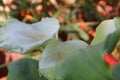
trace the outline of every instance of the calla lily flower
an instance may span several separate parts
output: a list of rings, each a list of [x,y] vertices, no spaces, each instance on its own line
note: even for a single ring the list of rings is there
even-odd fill
[[[11,19],[7,20],[2,28],[0,28],[0,47],[4,48],[6,51],[13,52],[25,53],[31,50],[32,48],[32,50],[40,46],[45,42],[51,39],[56,35],[57,35],[57,33],[59,29],[59,22],[54,18],[46,18],[41,21],[37,23],[29,24],[24,23],[19,21],[15,19]]]

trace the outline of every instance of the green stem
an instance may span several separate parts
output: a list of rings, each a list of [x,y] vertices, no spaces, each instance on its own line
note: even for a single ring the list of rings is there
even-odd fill
[[[1,66],[0,64],[0,68],[6,67],[8,64],[2,64]]]
[[[3,12],[6,20],[8,17],[7,12],[5,10],[5,6],[3,2],[3,0],[1,2],[3,3],[1,3],[4,9],[3,8]]]

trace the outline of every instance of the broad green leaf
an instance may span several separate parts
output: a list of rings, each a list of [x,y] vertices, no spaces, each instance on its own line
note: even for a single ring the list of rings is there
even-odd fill
[[[105,40],[105,39],[108,35],[116,30],[116,28],[114,24],[114,20],[113,19],[111,20],[106,20],[100,23],[101,24],[97,27],[96,31],[96,35],[91,43],[91,45],[94,45],[99,43]]]
[[[53,80],[56,80],[54,79],[59,80],[113,80],[113,79],[110,73],[110,69],[108,65],[106,64],[104,60],[104,56],[105,52],[104,51],[100,51],[103,49],[99,49],[103,46],[98,46],[99,45],[95,46],[89,46],[85,48],[79,50],[74,53],[76,54],[74,54],[69,57],[68,57],[62,61],[56,66],[54,70],[55,70],[55,75],[56,75]]]
[[[14,62],[9,63],[8,66],[8,72],[9,70],[7,80],[48,80],[42,76],[39,75],[38,68],[38,61],[28,58],[24,58],[19,60],[18,60]]]
[[[72,43],[71,45],[71,41],[69,42],[57,43],[55,42],[54,44],[52,43],[46,47],[45,51],[44,51],[40,61],[39,63],[39,67],[42,74],[48,78],[50,80],[113,80],[113,79],[110,73],[110,68],[106,63],[104,60],[104,54],[106,53],[104,49],[103,50],[104,43],[99,44],[94,46],[85,46],[87,47],[77,46],[81,44],[80,42],[79,44],[75,42],[74,44]],[[83,41],[82,44],[83,46]]]
[[[75,46],[71,46],[74,48],[68,48],[70,47],[66,45],[66,47],[65,48],[64,44],[68,42],[60,43],[64,45],[62,46],[59,46],[60,45],[59,43],[52,43],[49,45],[48,46],[43,53],[42,57],[39,63],[39,67],[41,71],[41,73],[45,76],[50,80],[119,80],[118,72],[114,72],[113,74],[113,71],[116,71],[116,67],[115,69],[111,71],[111,69],[108,65],[104,60],[104,56],[107,52],[110,53],[113,51],[119,40],[120,36],[120,30],[119,26],[115,26],[118,24],[119,24],[119,19],[116,18],[116,20],[107,20],[107,22],[111,22],[114,27],[112,25],[112,29],[110,29],[107,27],[109,23],[103,22],[104,25],[99,27],[102,27],[103,27],[105,24],[107,28],[105,28],[106,30],[104,31],[103,32],[105,32],[105,35],[103,34],[99,36],[98,38],[101,36],[102,40],[96,39],[97,40],[98,40],[96,44],[96,40],[94,45],[93,45],[81,48],[82,47],[77,47],[77,50]],[[100,28],[101,30],[97,31],[102,34],[102,28]],[[108,28],[110,30],[107,30]],[[60,47],[55,46],[58,45],[58,46]],[[114,25],[115,23],[116,25]],[[103,35],[103,38],[102,36]]]
[[[0,29],[0,47],[4,48],[7,51],[18,52],[22,53],[26,53],[26,52],[31,50],[32,48],[32,50],[43,44],[45,42],[53,38],[57,33],[59,28],[59,24],[57,20],[54,18],[46,18],[44,19],[40,22],[32,24],[26,24],[15,19],[10,19],[6,21],[5,25],[1,28]]]
[[[117,17],[113,19],[116,30],[113,32],[107,35],[109,36],[106,36],[105,41],[105,49],[107,53],[112,53],[116,46],[117,48],[119,46],[120,36],[120,18],[118,17]],[[108,24],[109,24],[109,23],[108,22]]]
[[[120,80],[120,63],[117,64],[117,65],[112,68],[112,74],[115,80]]]
[[[106,38],[104,42],[105,42],[104,47],[107,53],[111,54],[119,42],[120,36],[120,30],[118,30],[114,31],[114,32],[109,34]]]
[[[76,54],[74,53],[80,49],[78,48],[82,48],[87,46],[87,44],[85,42],[76,40],[74,40],[72,41],[62,42],[58,41],[54,41],[45,48],[45,50],[44,50],[39,63],[39,66],[41,70],[40,70],[44,75],[45,76],[49,79],[52,80],[54,80],[52,77],[54,76],[55,78],[55,74],[52,74],[56,71],[51,72],[51,71],[53,68],[55,66],[59,63],[65,58],[70,56],[72,54]],[[58,79],[57,79],[56,80],[60,80]]]
[[[120,30],[120,17],[115,17],[114,19],[108,20],[103,21],[97,28],[96,31],[96,35],[92,42],[90,43],[93,45],[101,42],[105,40],[105,39],[109,34],[114,32],[116,30]]]
[[[73,48],[69,48],[69,46],[65,46],[68,48],[66,48],[63,46],[62,45],[60,50],[57,46],[52,47],[52,45],[50,50],[50,47],[48,51],[48,48],[46,51],[46,48],[44,53],[43,51],[43,56],[42,56],[40,61],[39,66],[40,69],[42,74],[48,78],[50,80],[113,80],[111,74],[109,73],[110,69],[109,67],[104,60],[104,55],[106,52],[103,48],[103,43],[93,46],[90,46],[82,48],[78,48],[74,46],[71,47]],[[62,56],[67,54],[71,54],[67,57],[65,56],[66,57]],[[58,55],[59,52],[59,57]],[[63,42],[62,44],[64,44]]]

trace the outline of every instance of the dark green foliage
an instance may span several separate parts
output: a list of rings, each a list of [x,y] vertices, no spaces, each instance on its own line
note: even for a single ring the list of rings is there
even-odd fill
[[[18,60],[14,62],[9,63],[8,67],[9,73],[7,79],[8,80],[48,80],[46,79],[42,76],[39,75],[38,68],[38,61],[28,58],[24,58],[19,60]]]
[[[112,68],[112,76],[113,76],[115,80],[120,80],[120,63],[117,64],[117,65]]]
[[[105,49],[107,52],[107,53],[111,54],[117,45],[117,44],[119,41],[120,37],[119,33],[120,33],[119,31],[116,31],[108,35],[105,41]]]

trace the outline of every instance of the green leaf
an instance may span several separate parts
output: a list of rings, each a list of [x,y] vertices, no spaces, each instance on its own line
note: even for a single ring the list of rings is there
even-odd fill
[[[118,28],[120,27],[120,17],[115,17],[114,19],[114,23],[117,29]]]
[[[89,46],[83,49],[78,50],[80,51],[75,51],[77,52],[66,59],[62,61],[61,62],[60,64],[55,67],[56,73],[55,71],[56,77],[54,77],[58,80],[60,79],[61,80],[113,80],[111,74],[108,72],[110,71],[109,66],[105,63],[104,59],[104,55],[102,55],[106,53],[104,51],[100,51],[99,47],[97,46]]]
[[[14,62],[9,63],[8,68],[9,72],[8,75],[7,80],[48,80],[46,79],[42,76],[39,75],[38,68],[38,61],[28,58],[24,58],[19,60],[18,60]]]
[[[70,56],[70,55],[75,53],[75,52],[79,50],[79,48],[82,48],[87,46],[87,44],[85,42],[77,40],[72,40],[74,41],[59,42],[61,41],[54,41],[47,46],[43,52],[43,53],[40,60],[39,65],[39,66],[41,70],[40,70],[44,75],[45,76],[49,79],[51,80],[55,80],[51,77],[55,77],[54,70],[53,72],[49,71],[51,72],[48,71],[54,69],[52,67],[56,66],[59,62],[65,58]],[[57,80],[59,80],[58,78]]]
[[[4,48],[6,51],[17,52],[21,53],[25,53],[38,47],[44,43],[45,42],[51,39],[58,33],[59,25],[58,21],[54,18],[46,18],[44,19],[40,22],[32,24],[26,24],[19,21],[15,19],[11,19],[7,20],[3,27],[1,28],[0,29],[0,47]]]
[[[79,44],[75,42],[74,44],[70,42],[65,42],[61,43],[55,43],[47,46],[43,54],[39,63],[39,67],[41,71],[41,73],[45,76],[50,80],[113,80],[111,74],[109,73],[110,69],[110,68],[106,63],[104,60],[104,54],[106,53],[104,49],[103,50],[104,43],[99,44],[94,46],[85,46],[87,47],[77,46],[81,44],[80,42]]]
[[[120,80],[120,64],[119,62],[116,66],[112,67],[112,74],[115,80]]]
[[[74,24],[71,24],[72,28],[77,31],[78,31],[78,34],[83,40],[88,41],[90,37],[89,36],[87,33]]]
[[[112,33],[116,30],[119,32],[120,32],[120,17],[115,17],[115,18],[110,20],[106,20],[101,23],[100,24],[97,28],[96,31],[96,35],[92,42],[91,41],[91,45],[94,45],[103,41],[104,41],[107,36]],[[115,37],[111,40],[112,41]]]
[[[114,24],[114,20],[113,19],[111,20],[106,20],[100,23],[101,24],[97,27],[96,31],[96,35],[91,43],[91,45],[94,45],[99,43],[105,40],[105,39],[108,35],[116,30],[116,28]]]
[[[118,30],[114,31],[113,33],[111,33],[106,37],[105,42],[105,46],[104,47],[107,53],[111,54],[117,45],[119,41],[120,37],[120,30]]]

